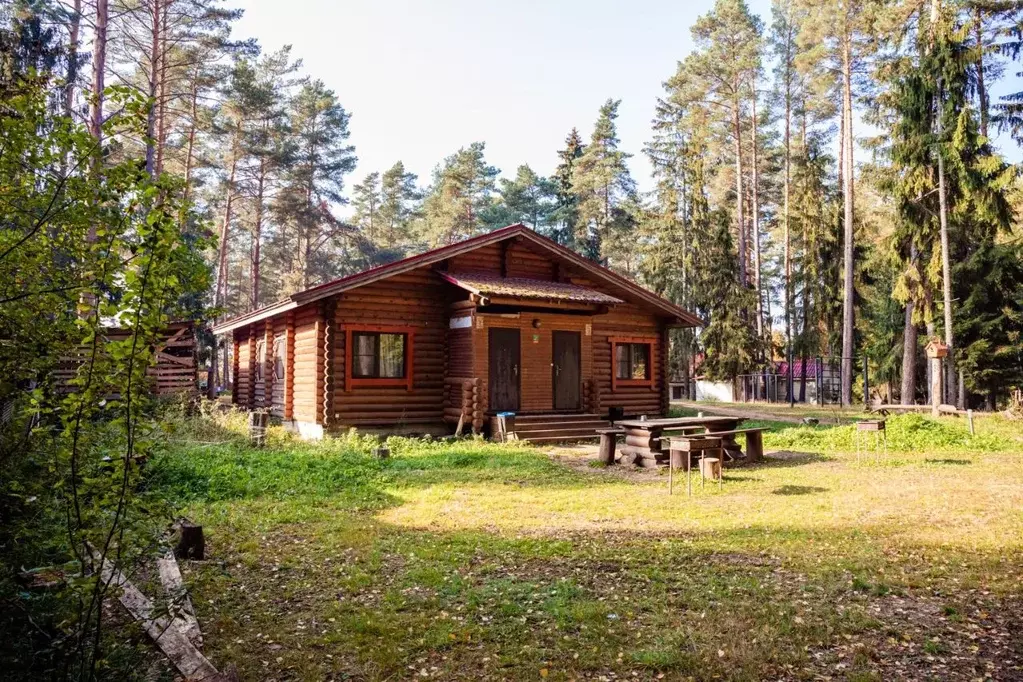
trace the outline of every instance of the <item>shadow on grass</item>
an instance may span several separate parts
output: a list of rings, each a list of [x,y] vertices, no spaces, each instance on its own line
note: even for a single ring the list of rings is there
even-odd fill
[[[833,457],[821,453],[778,450],[765,455],[764,459],[757,463],[748,465],[751,470],[762,468],[784,468],[802,466],[810,464],[833,461]]]
[[[806,495],[827,492],[827,488],[816,486],[792,485],[785,485],[773,490],[772,494],[785,496]]]
[[[967,459],[945,458],[928,458],[923,461],[928,464],[951,465],[963,466],[972,464],[972,461]]]

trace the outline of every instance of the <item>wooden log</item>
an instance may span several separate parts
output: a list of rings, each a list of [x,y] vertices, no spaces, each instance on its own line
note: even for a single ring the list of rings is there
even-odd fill
[[[641,457],[652,458],[657,453],[649,448],[644,448],[632,446],[621,446],[620,451],[624,454],[631,454],[637,457]]]
[[[608,465],[614,464],[617,441],[617,434],[611,433],[601,433],[598,454],[598,461]]]
[[[219,672],[172,622],[167,616],[157,616],[152,602],[110,562],[93,549],[93,556],[100,565],[100,575],[106,583],[120,590],[119,601],[134,618],[140,622],[145,630],[181,674],[188,680],[209,680],[218,679]]]
[[[659,449],[659,438],[654,436],[644,435],[633,435],[629,432],[625,437],[624,441],[626,445],[649,449]]]
[[[174,556],[179,559],[184,559],[203,560],[205,557],[205,544],[203,527],[193,523],[187,519],[181,519],[177,524],[179,535],[179,540],[174,550]]]
[[[161,582],[171,602],[169,611],[173,617],[175,624],[194,646],[202,646],[202,634],[195,614],[193,605],[184,585],[181,573],[173,552],[169,550],[156,559],[157,567]]]

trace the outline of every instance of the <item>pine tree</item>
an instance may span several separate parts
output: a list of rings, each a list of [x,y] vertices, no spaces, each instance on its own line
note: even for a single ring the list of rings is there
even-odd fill
[[[291,292],[307,288],[314,282],[359,270],[363,267],[361,243],[357,232],[334,216],[332,207],[348,203],[343,194],[345,176],[354,170],[356,163],[355,148],[348,144],[350,115],[337,100],[336,95],[318,79],[303,86],[289,104],[288,121],[293,143],[292,159],[274,205],[275,216],[285,234],[280,240],[279,251],[291,262],[282,279],[283,292]]]
[[[854,137],[853,124],[853,109],[859,93],[854,93],[854,73],[859,69],[862,62],[877,46],[870,33],[880,5],[876,0],[800,0],[801,6],[807,9],[807,19],[801,24],[800,43],[816,46],[807,52],[805,61],[814,63],[817,69],[826,69],[837,76],[841,102],[839,176],[843,201],[843,280],[842,371],[841,400],[844,405],[851,404],[855,345],[855,311],[854,307],[855,263]]]
[[[752,96],[751,85],[759,68],[762,25],[758,17],[751,14],[744,0],[716,0],[713,10],[697,20],[691,30],[696,49],[679,67],[679,76],[685,75],[693,96],[703,99],[715,117],[720,117],[721,128],[728,131],[733,151],[735,194],[735,227],[738,243],[738,278],[742,287],[748,286],[748,229],[746,223],[744,177],[746,170],[743,153],[743,124]]]
[[[571,191],[577,198],[577,221],[575,227],[575,241],[580,251],[592,259],[614,264],[607,243],[616,242],[627,231],[630,220],[623,204],[635,194],[635,184],[625,163],[631,155],[620,150],[615,122],[621,100],[608,99],[601,108],[590,142],[573,165]]]
[[[379,240],[381,227],[380,208],[381,201],[380,178],[380,173],[375,171],[366,175],[361,183],[354,185],[352,191],[352,203],[354,211],[352,221],[354,225],[366,238],[375,243]]]
[[[239,105],[243,108],[245,121],[240,152],[243,160],[238,169],[240,189],[246,200],[247,220],[251,233],[250,270],[250,304],[253,309],[279,297],[280,292],[274,286],[270,287],[269,296],[263,295],[262,286],[264,280],[262,249],[267,230],[268,215],[276,193],[292,161],[292,144],[287,113],[288,102],[293,89],[301,81],[293,76],[301,64],[290,60],[290,46],[273,53],[265,55],[253,64],[250,76],[238,80]]]
[[[434,171],[433,185],[424,202],[422,236],[429,245],[434,246],[452,243],[479,234],[485,227],[484,218],[492,203],[498,169],[488,164],[485,159],[485,142],[475,142],[466,148],[462,148],[444,160],[443,164]]]
[[[417,186],[417,175],[407,172],[403,163],[399,161],[381,175],[380,204],[378,211],[383,231],[382,237],[377,243],[378,248],[388,249],[397,257],[402,257],[419,248],[415,242],[412,228],[418,213],[418,203],[422,196]]]
[[[527,165],[522,165],[517,170],[515,178],[510,180],[505,178],[499,179],[498,199],[488,213],[487,221],[493,229],[520,222],[528,225],[537,231],[545,234],[549,232],[551,214],[556,210],[556,186],[554,182],[538,175]]]

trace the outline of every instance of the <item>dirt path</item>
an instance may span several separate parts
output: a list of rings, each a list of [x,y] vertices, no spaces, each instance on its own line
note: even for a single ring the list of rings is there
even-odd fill
[[[705,413],[724,416],[741,417],[752,419],[784,422],[798,424],[802,423],[804,416],[779,414],[766,411],[758,411],[755,407],[737,406],[722,406],[718,404],[713,404],[685,401],[672,401],[671,406],[683,407],[700,411]],[[852,423],[852,419],[840,417],[819,417],[821,424],[833,424]]]

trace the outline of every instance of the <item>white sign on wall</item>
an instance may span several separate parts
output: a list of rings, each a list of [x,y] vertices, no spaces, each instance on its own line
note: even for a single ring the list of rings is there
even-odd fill
[[[454,317],[449,320],[449,328],[454,329],[472,328],[472,316],[464,316],[462,317]]]

